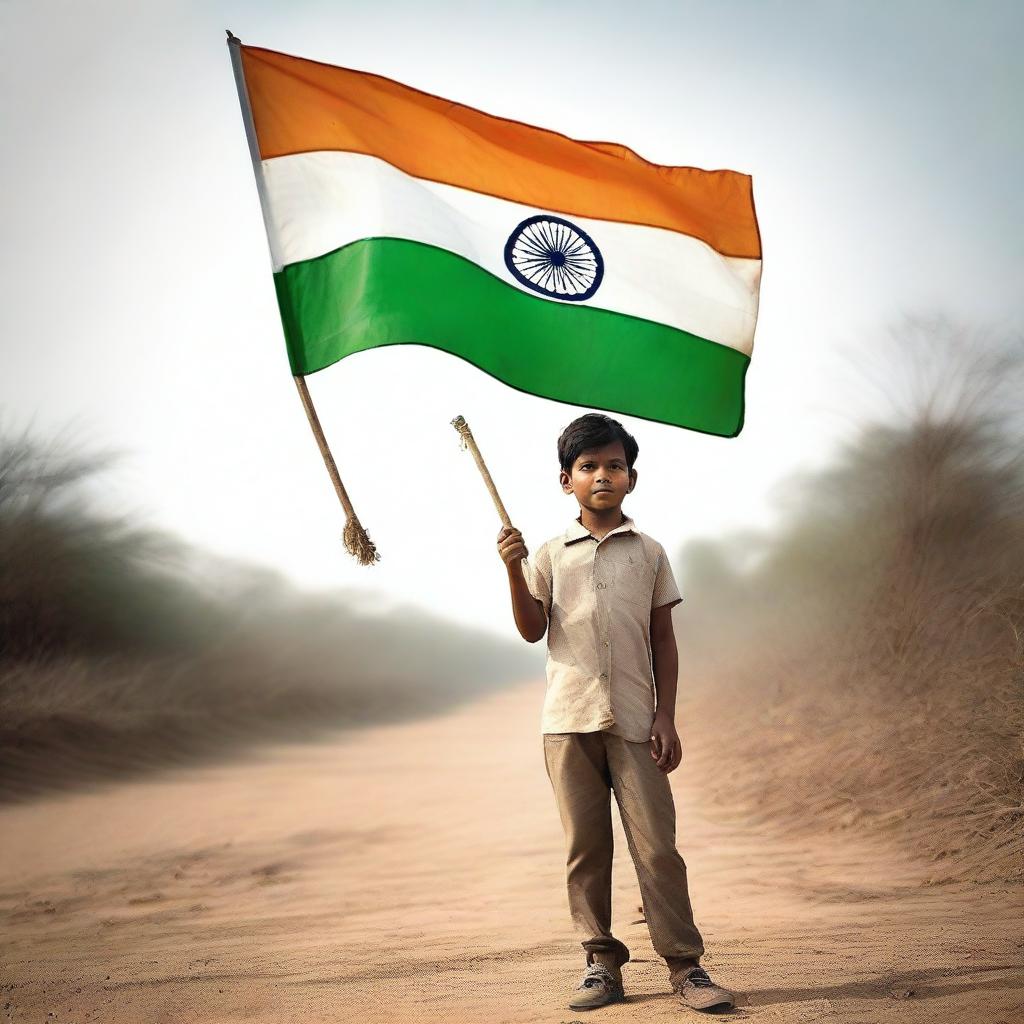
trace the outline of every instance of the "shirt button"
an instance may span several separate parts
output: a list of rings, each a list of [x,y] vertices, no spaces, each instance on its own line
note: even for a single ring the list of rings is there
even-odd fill
[[[607,678],[607,673],[601,673],[601,674],[600,678],[605,679]]]
[[[597,588],[600,589],[604,589],[607,585],[603,582],[598,582],[597,584]]]
[[[609,642],[608,640],[604,640],[603,643],[605,647],[608,647],[609,646]]]

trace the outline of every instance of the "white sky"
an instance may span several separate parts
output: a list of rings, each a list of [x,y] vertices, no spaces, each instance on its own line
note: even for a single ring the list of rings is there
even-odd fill
[[[543,3],[48,3],[0,5],[0,83],[3,244],[0,424],[14,430],[32,422],[44,436],[69,426],[84,445],[121,448],[129,455],[105,481],[104,504],[221,553],[280,568],[301,585],[374,587],[385,600],[414,601],[452,618],[514,636],[504,571],[493,546],[499,522],[469,452],[461,452],[450,419],[465,414],[512,517],[533,548],[562,529],[577,509],[557,486],[556,437],[582,409],[516,392],[459,359],[428,348],[399,346],[357,354],[307,379],[347,488],[384,559],[374,567],[358,567],[339,542],[343,518],[289,375],[263,229],[223,33],[229,27],[247,43],[388,75],[419,88],[580,138],[618,141],[655,161],[750,172],[765,252],[760,306],[742,435],[728,440],[621,416],[640,443],[639,484],[624,508],[672,552],[690,537],[773,521],[772,487],[788,470],[821,464],[875,402],[855,366],[895,344],[887,329],[903,314],[942,311],[977,322],[1019,323],[1022,241],[1021,5],[1012,3],[855,2]]]

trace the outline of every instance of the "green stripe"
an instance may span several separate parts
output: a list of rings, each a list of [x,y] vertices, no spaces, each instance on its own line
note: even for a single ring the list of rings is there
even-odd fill
[[[744,378],[750,357],[731,348],[658,323],[597,308],[549,300],[520,291],[460,256],[421,243],[394,239],[366,239],[318,258],[288,266],[274,276],[293,374],[309,375],[355,352],[386,345],[419,343],[459,356],[514,388],[562,402],[615,412],[731,438],[742,430],[744,411]]]

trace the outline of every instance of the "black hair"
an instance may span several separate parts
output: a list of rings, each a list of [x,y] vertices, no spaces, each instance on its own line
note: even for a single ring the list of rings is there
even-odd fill
[[[632,472],[634,463],[638,454],[638,444],[634,437],[624,428],[620,422],[606,415],[597,413],[589,413],[577,418],[564,429],[558,440],[557,447],[560,466],[566,473],[570,473],[576,460],[583,452],[603,447],[616,441],[621,441],[624,448],[628,472]]]

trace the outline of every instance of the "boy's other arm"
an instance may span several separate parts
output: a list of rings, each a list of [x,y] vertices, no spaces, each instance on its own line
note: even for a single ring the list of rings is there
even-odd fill
[[[534,643],[543,638],[547,628],[547,615],[543,603],[530,592],[522,567],[522,559],[529,556],[520,531],[512,527],[503,527],[498,536],[498,551],[507,568],[514,619],[520,634],[529,642]]]
[[[652,753],[662,771],[667,774],[678,766],[682,757],[682,746],[675,725],[675,707],[678,671],[678,651],[674,635],[671,612],[673,604],[666,604],[651,610],[650,631],[657,703],[652,733],[658,739],[653,745]]]
[[[678,668],[678,652],[674,635],[671,611],[673,605],[667,604],[652,610],[650,624],[650,630],[657,702],[657,713],[666,715],[670,721],[674,721]]]

